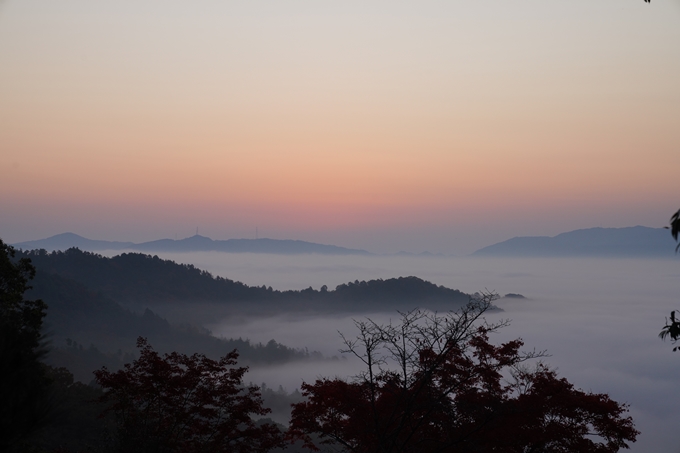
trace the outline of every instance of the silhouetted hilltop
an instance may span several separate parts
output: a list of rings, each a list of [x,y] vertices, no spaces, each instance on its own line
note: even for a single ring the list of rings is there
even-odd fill
[[[119,302],[128,303],[147,303],[183,301],[249,301],[263,298],[266,290],[219,277],[213,278],[211,274],[190,265],[180,264],[153,256],[137,253],[126,253],[110,258],[73,248],[63,252],[58,251],[50,252],[43,251],[22,252],[22,256],[29,257],[40,273],[56,274],[80,283]]]
[[[479,256],[553,257],[581,256],[620,257],[672,257],[675,243],[667,230],[660,228],[652,228],[640,226],[624,228],[594,228],[577,230],[560,234],[554,237],[517,237],[478,250],[472,255]]]
[[[181,252],[204,251],[216,251],[234,253],[260,253],[283,254],[324,254],[347,255],[370,255],[370,253],[364,250],[351,249],[330,245],[320,244],[296,240],[280,240],[264,238],[260,239],[242,239],[214,240],[200,235],[196,235],[191,237],[179,240],[167,239],[137,244],[129,249],[147,252],[159,252],[168,251]]]
[[[136,337],[145,336],[159,351],[166,352],[177,351],[189,354],[199,351],[215,358],[219,357],[236,348],[239,352],[241,361],[246,364],[279,363],[310,358],[309,352],[286,347],[272,340],[265,344],[254,344],[244,339],[223,339],[214,337],[203,327],[190,324],[173,325],[147,308],[141,314],[130,311],[99,291],[93,290],[78,282],[53,273],[38,270],[32,284],[33,288],[26,294],[28,298],[40,298],[48,304],[45,326],[52,348],[47,362],[59,366],[65,366],[72,371],[78,380],[88,383],[92,378],[91,371],[105,365],[112,369],[120,367],[124,361],[130,361],[129,354],[135,353]]]
[[[407,310],[417,307],[450,311],[469,301],[469,296],[459,291],[439,286],[416,277],[402,277],[384,280],[357,281],[340,285],[334,290],[309,288],[299,291],[278,291],[266,286],[256,287],[212,275],[193,266],[138,253],[126,253],[110,258],[73,248],[65,251],[48,252],[43,250],[17,252],[16,258],[29,257],[38,271],[27,297],[43,299],[48,305],[46,325],[53,347],[49,361],[55,365],[66,366],[82,381],[89,382],[91,370],[105,365],[115,370],[133,352],[136,338],[144,335],[159,351],[202,352],[217,358],[237,348],[244,363],[277,363],[320,356],[316,353],[289,348],[272,340],[265,344],[254,344],[242,339],[222,339],[214,337],[199,323],[190,323],[190,314],[205,311],[211,322],[232,314],[262,315],[300,311],[313,312],[362,312],[378,310]],[[172,324],[158,314],[158,310],[179,314],[179,323]]]
[[[455,308],[455,305],[461,305],[469,300],[469,295],[456,290],[437,285],[413,276],[388,279],[386,280],[381,279],[366,281],[357,281],[337,286],[334,292],[334,296],[337,300],[351,302],[353,306],[357,306],[378,304],[384,306],[395,302],[400,305],[417,302],[422,306],[445,309],[441,302],[449,303],[449,309]]]
[[[49,238],[12,244],[16,248],[26,250],[44,249],[48,251],[59,250],[63,251],[74,247],[88,251],[119,250],[129,250],[145,252],[183,252],[214,251],[236,253],[304,254],[366,255],[370,255],[368,251],[295,240],[280,240],[264,238],[260,239],[242,239],[214,240],[210,238],[198,235],[179,240],[164,239],[140,243],[91,240],[72,233],[63,233]]]
[[[194,303],[205,302],[233,306],[243,311],[282,312],[302,310],[342,312],[359,308],[363,311],[378,309],[396,309],[420,307],[441,310],[456,308],[469,300],[469,296],[459,291],[439,286],[416,277],[402,277],[384,280],[358,281],[341,285],[334,290],[309,288],[298,291],[280,291],[267,287],[250,286],[225,278],[212,276],[209,272],[201,270],[192,265],[180,264],[154,256],[137,253],[126,253],[110,258],[73,248],[63,252],[57,251],[49,253],[43,250],[18,253],[31,259],[40,273],[54,274],[78,282],[89,289],[126,305],[159,305],[171,303]]]
[[[133,242],[125,242],[94,240],[88,239],[73,233],[67,232],[44,239],[23,242],[12,245],[16,248],[25,250],[44,249],[48,251],[59,250],[65,250],[75,247],[84,250],[92,251],[111,250],[123,250],[135,245]]]

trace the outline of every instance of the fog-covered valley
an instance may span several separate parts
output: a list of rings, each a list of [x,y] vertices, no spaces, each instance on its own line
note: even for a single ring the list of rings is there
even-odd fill
[[[355,322],[369,318],[378,323],[400,322],[401,313],[417,308],[441,312],[460,309],[472,294],[494,292],[503,296],[494,302],[496,308],[484,313],[490,323],[509,320],[508,325],[491,335],[492,344],[523,338],[525,351],[545,351],[549,355],[542,360],[583,391],[610,395],[613,400],[630,404],[630,413],[642,433],[632,451],[666,451],[674,445],[673,424],[680,413],[675,372],[680,356],[657,337],[665,318],[677,306],[680,263],[677,259],[519,258],[408,256],[277,255],[212,252],[172,253],[154,256],[116,251],[102,255],[71,249],[64,252],[19,252],[33,261],[37,271],[28,298],[42,298],[48,306],[44,329],[51,344],[47,364],[68,368],[79,382],[90,383],[93,371],[104,366],[115,371],[139,356],[134,343],[142,335],[158,352],[202,353],[212,358],[222,357],[235,348],[239,352],[238,364],[250,367],[243,381],[261,386],[265,404],[274,409],[271,418],[286,425],[291,402],[301,401],[298,390],[303,382],[311,383],[322,377],[346,379],[363,371],[358,359],[338,351],[345,347],[339,332],[352,339],[357,333]]]
[[[657,335],[670,311],[680,307],[680,263],[677,259],[661,260],[623,259],[512,259],[459,257],[367,256],[344,256],[233,254],[209,252],[160,255],[164,258],[193,264],[214,274],[253,285],[270,285],[276,289],[330,288],[351,281],[414,275],[437,284],[471,293],[487,289],[501,293],[521,293],[527,298],[502,298],[496,304],[503,311],[488,313],[487,319],[510,318],[511,324],[491,339],[499,341],[520,337],[525,340],[525,349],[547,350],[550,356],[544,360],[579,387],[587,391],[607,393],[617,401],[627,402],[641,434],[631,451],[675,451],[674,426],[680,414],[680,398],[677,392],[677,371],[680,355],[671,351],[671,344],[660,341]],[[353,320],[369,316],[377,320],[398,319],[396,311],[317,315],[292,313],[269,316],[240,316],[235,313],[216,315],[206,326],[217,336],[247,338],[254,342],[266,342],[273,339],[287,346],[319,351],[327,357],[338,356],[342,345],[338,330],[350,336],[354,333]],[[281,386],[290,391],[321,376],[348,376],[360,369],[350,357],[345,360],[297,362],[279,366],[253,366],[245,379],[255,383],[266,382],[270,388]],[[200,319],[208,319],[207,313],[200,313]],[[207,310],[204,305],[193,310]]]
[[[334,453],[618,452],[630,444],[633,453],[680,452],[676,431],[680,411],[680,293],[680,218],[677,171],[680,164],[680,0],[462,1],[175,1],[0,0],[0,453],[155,452],[299,453],[325,436],[335,439]],[[392,368],[362,375],[361,359],[340,352],[357,333],[357,322],[395,323],[416,307],[423,311],[406,332],[370,324],[369,340],[394,353],[396,337],[410,346],[398,374]],[[504,327],[490,333],[450,314],[466,309]],[[517,337],[546,364],[528,368]]]

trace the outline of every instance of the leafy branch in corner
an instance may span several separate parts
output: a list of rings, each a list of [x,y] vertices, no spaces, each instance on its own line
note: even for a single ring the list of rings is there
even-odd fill
[[[674,343],[680,338],[680,319],[676,318],[676,312],[675,310],[670,313],[670,323],[668,322],[668,318],[666,318],[666,323],[659,334],[659,336],[663,341],[669,336]],[[663,228],[671,230],[671,234],[677,243],[680,232],[680,210],[679,210],[670,217],[670,225]],[[676,254],[680,248],[680,241],[675,249]],[[675,346],[672,351],[677,351],[680,347],[680,346]]]

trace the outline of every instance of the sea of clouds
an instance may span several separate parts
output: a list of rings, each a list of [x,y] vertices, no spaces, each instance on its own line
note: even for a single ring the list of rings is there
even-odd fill
[[[607,393],[615,400],[630,404],[630,413],[642,433],[632,452],[678,451],[675,427],[680,417],[680,352],[673,353],[671,344],[660,340],[657,336],[671,310],[680,308],[680,258],[667,260],[571,258],[535,259],[399,256],[350,256],[235,254],[206,252],[202,253],[164,254],[160,257],[195,265],[214,274],[253,285],[266,285],[278,289],[318,288],[325,284],[330,288],[349,281],[414,275],[441,285],[471,293],[484,290],[523,294],[527,299],[503,298],[496,303],[504,311],[487,314],[488,320],[511,319],[511,324],[491,338],[498,342],[521,337],[527,349],[547,350],[550,356],[545,360],[579,388],[588,391]],[[319,351],[329,357],[343,355],[338,352],[343,346],[338,330],[351,337],[355,331],[353,320],[369,317],[380,322],[399,319],[399,313],[389,310],[383,313],[313,316],[293,313],[271,317],[251,317],[233,316],[215,320],[208,326],[215,335],[248,338],[259,343],[273,339],[285,345]],[[340,360],[290,364],[285,366],[252,368],[245,379],[255,383],[266,382],[271,388],[280,385],[290,391],[320,377],[348,377],[358,372],[360,365],[350,357]]]

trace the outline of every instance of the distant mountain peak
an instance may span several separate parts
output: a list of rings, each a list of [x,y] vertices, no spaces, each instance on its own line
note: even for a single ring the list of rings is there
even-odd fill
[[[49,251],[56,250],[65,250],[74,247],[81,248],[85,250],[122,250],[134,244],[129,242],[104,241],[92,240],[71,232],[66,232],[49,237],[44,239],[13,244],[14,247],[25,250],[38,249],[45,249]]]
[[[47,239],[66,238],[71,238],[86,239],[84,237],[74,233],[70,232],[67,232],[59,234],[53,236]]]
[[[181,241],[196,241],[209,242],[213,242],[213,239],[212,239],[208,237],[197,234],[194,235],[183,239],[178,240]]]
[[[517,237],[479,249],[472,255],[479,256],[551,257],[575,256],[630,257],[669,257],[673,255],[674,249],[674,242],[668,231],[662,228],[652,228],[638,225],[633,227],[615,228],[607,228],[599,227],[575,230],[559,234],[553,237],[545,236],[537,236]]]
[[[74,247],[87,251],[120,250],[128,250],[146,252],[182,252],[215,251],[238,253],[304,254],[371,255],[365,250],[347,248],[331,245],[321,244],[297,240],[281,240],[268,238],[216,240],[198,234],[182,239],[162,239],[140,243],[93,240],[71,233],[63,233],[44,239],[13,244],[17,248],[25,250],[44,249],[49,251],[58,250],[64,250]]]

